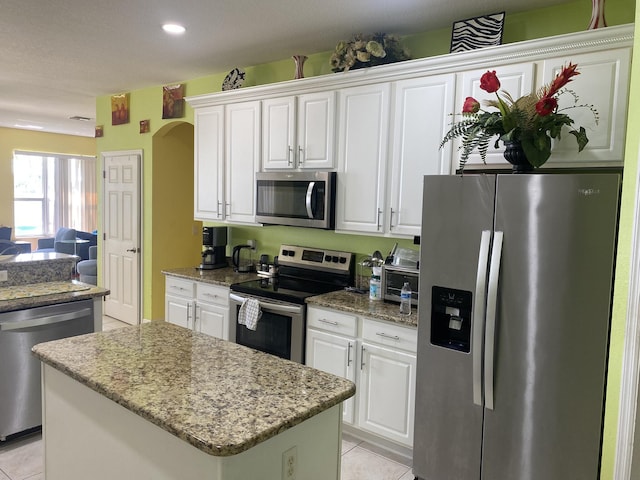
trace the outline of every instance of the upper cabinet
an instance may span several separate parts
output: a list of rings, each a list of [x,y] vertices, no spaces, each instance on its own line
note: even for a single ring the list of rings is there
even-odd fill
[[[449,115],[450,125],[452,120],[459,121],[464,102],[467,97],[473,97],[481,103],[482,108],[486,108],[484,104],[485,100],[497,100],[496,93],[488,93],[480,88],[480,78],[489,70],[495,70],[501,84],[500,89],[510,93],[514,99],[528,94],[534,90],[536,65],[532,62],[525,63],[517,63],[496,67],[476,69],[462,72],[457,76],[458,85],[454,112],[455,116]],[[510,166],[503,156],[504,148],[501,143],[497,150],[494,145],[497,136],[491,140],[486,157],[487,164],[502,166],[506,168]],[[465,168],[476,166],[484,166],[479,153],[475,151],[469,156]],[[453,142],[456,153],[461,145],[460,138]],[[448,125],[447,131],[452,126]],[[456,155],[456,163],[459,157]],[[458,162],[455,168],[459,168]]]
[[[194,155],[194,218],[202,220],[210,220],[219,221],[224,219],[224,183],[224,106],[211,106],[195,110]]]
[[[454,97],[455,74],[446,74],[399,81],[393,84],[393,106],[394,110],[390,161],[388,163],[387,185],[388,198],[385,214],[386,231],[393,235],[420,235],[422,216],[422,188],[424,175],[449,174],[451,170],[451,143],[439,148],[440,143],[449,126]]]
[[[260,102],[255,101],[226,105],[225,116],[225,219],[232,222],[255,223],[256,191],[255,172],[259,169],[260,147]]]
[[[580,74],[566,87],[577,95],[579,105],[592,105],[597,112],[598,122],[589,108],[573,108],[565,112],[574,120],[573,129],[582,126],[586,129],[589,142],[583,151],[578,153],[575,137],[565,130],[560,141],[555,141],[548,164],[549,167],[571,167],[577,164],[597,166],[616,164],[621,165],[623,157],[626,129],[631,53],[631,49],[626,48],[552,58],[541,61],[541,84],[547,84],[561,71],[562,67],[570,62],[577,64]],[[559,97],[559,108],[564,108],[574,104],[574,97],[568,93]]]
[[[335,98],[334,91],[328,91],[300,95],[266,99],[262,103],[262,166],[264,170],[279,169],[333,169],[334,164]]]
[[[583,152],[578,153],[575,139],[566,128],[560,141],[554,141],[551,158],[544,167],[622,166],[624,154],[631,54],[634,25],[624,25],[498,46],[340,73],[233,90],[186,98],[195,110],[195,217],[204,220],[249,223],[255,222],[255,172],[262,170],[312,169],[337,171],[336,226],[337,231],[394,236],[412,236],[420,233],[422,192],[422,177],[427,174],[452,174],[459,169],[459,143],[449,142],[440,148],[441,141],[468,95],[480,100],[494,97],[479,88],[480,77],[488,70],[496,70],[504,89],[516,98],[536,90],[550,81],[568,62],[577,63],[581,74],[566,86],[578,95],[580,103],[593,105],[599,114],[597,124],[589,109],[572,109],[569,114],[575,121],[574,127],[585,126],[589,142]],[[469,159],[466,169],[510,168],[503,157],[503,145],[495,149],[492,142],[485,165],[476,152]],[[562,108],[572,97],[565,94],[560,100]]]
[[[341,230],[374,233],[383,232],[383,222],[387,155],[389,128],[389,110],[390,88],[389,84],[385,83],[339,90],[338,106],[338,161],[336,219],[336,230]]]

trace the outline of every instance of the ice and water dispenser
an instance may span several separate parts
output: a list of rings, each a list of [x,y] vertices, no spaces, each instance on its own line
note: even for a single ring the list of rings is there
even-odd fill
[[[471,336],[472,292],[436,286],[432,286],[431,322],[431,343],[442,347],[465,352],[470,352]]]

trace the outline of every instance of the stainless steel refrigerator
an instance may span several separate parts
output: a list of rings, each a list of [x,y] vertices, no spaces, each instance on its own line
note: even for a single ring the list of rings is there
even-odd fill
[[[619,174],[557,174],[472,174],[425,177],[421,245],[417,376],[413,472],[417,478],[427,480],[598,480],[599,473],[620,181]]]

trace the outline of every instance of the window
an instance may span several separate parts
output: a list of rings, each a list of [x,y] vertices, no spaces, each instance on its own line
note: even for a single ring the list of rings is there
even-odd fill
[[[53,236],[59,227],[63,226],[85,231],[94,231],[97,226],[96,158],[90,157],[24,152],[14,152],[13,163],[14,189],[14,220],[16,237],[28,237]]]

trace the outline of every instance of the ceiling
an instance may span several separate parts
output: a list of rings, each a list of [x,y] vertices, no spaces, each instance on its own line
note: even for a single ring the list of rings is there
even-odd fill
[[[182,81],[227,71],[237,66],[250,66],[288,58],[294,54],[309,54],[332,50],[337,42],[356,33],[384,32],[405,35],[448,27],[456,20],[502,11],[510,13],[563,3],[568,0],[325,0],[138,0],[134,1],[60,0],[3,0],[0,22],[0,126],[86,136],[94,136],[96,97]],[[182,23],[187,29],[184,35],[177,37],[162,32],[161,25],[167,22]],[[75,115],[89,120],[71,120]]]

